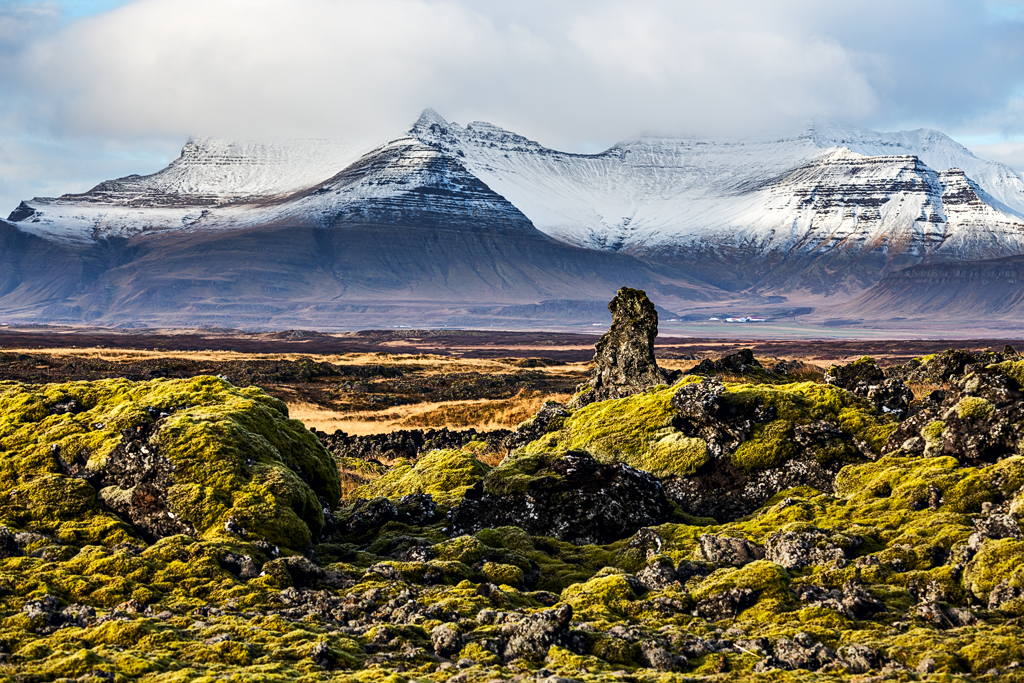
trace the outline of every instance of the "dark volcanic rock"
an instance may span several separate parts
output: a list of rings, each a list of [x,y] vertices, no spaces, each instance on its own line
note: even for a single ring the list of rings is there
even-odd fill
[[[712,596],[701,601],[697,604],[696,609],[700,616],[709,621],[718,621],[736,617],[744,610],[754,605],[758,598],[754,591],[745,588],[729,589],[722,593]]]
[[[689,477],[672,479],[665,482],[665,494],[686,512],[695,516],[712,518],[721,522],[732,521],[752,513],[780,491],[798,486],[809,486],[825,492],[834,491],[835,477],[845,464],[838,461],[823,465],[812,458],[801,454],[778,467],[749,473],[738,470],[727,457],[713,460]]]
[[[777,467],[750,472],[739,469],[731,460],[731,455],[741,443],[749,438],[756,425],[770,422],[776,418],[776,410],[759,399],[742,404],[724,400],[725,388],[719,379],[706,378],[700,382],[681,386],[671,399],[679,414],[672,425],[688,436],[702,438],[707,444],[712,459],[691,476],[671,479],[665,483],[665,493],[685,511],[694,515],[728,521],[750,514],[775,494],[787,488],[806,485],[828,492],[834,489],[835,476],[845,463],[839,459],[823,464],[816,459],[811,448],[823,443],[842,446],[853,454],[862,453],[850,437],[831,422],[823,421],[794,427],[793,443],[803,448]]]
[[[580,387],[581,391],[591,389],[575,399],[575,407],[581,407],[590,403],[629,396],[640,392],[649,387],[664,383],[675,376],[665,374],[658,366],[654,354],[654,341],[658,333],[658,313],[644,291],[622,287],[608,306],[613,315],[613,321],[609,330],[596,344],[594,360],[596,366],[591,380]]]
[[[462,636],[455,627],[449,624],[442,624],[431,630],[431,641],[433,649],[438,655],[446,657],[457,654],[462,647],[463,641]]]
[[[479,482],[467,492],[464,501],[449,512],[450,532],[454,535],[474,532],[484,528],[515,525],[532,534],[549,536],[576,544],[604,544],[630,536],[642,527],[660,524],[669,519],[672,511],[659,480],[652,475],[620,463],[603,465],[585,452],[571,451],[555,458],[533,476],[523,491],[499,495],[486,492],[485,481]]]
[[[504,441],[505,448],[510,451],[533,441],[547,433],[560,428],[564,420],[570,413],[563,405],[554,401],[548,401],[533,417],[519,425],[516,430],[506,437]]]
[[[697,365],[684,373],[688,375],[719,375],[724,373],[741,374],[747,374],[764,369],[763,365],[755,358],[751,349],[741,349],[735,353],[727,355],[716,361],[709,359],[704,359]],[[780,369],[784,373],[788,368],[783,365]]]
[[[859,545],[860,539],[852,539],[816,529],[804,532],[782,531],[771,533],[765,540],[765,558],[790,570],[833,563],[844,566],[849,556],[850,549]]]
[[[884,612],[886,608],[884,603],[876,599],[866,590],[852,580],[848,580],[843,586],[842,590],[822,588],[813,584],[807,584],[795,590],[800,601],[811,607],[824,607],[835,611],[850,619],[867,619],[880,612]]]
[[[316,431],[316,435],[327,450],[336,456],[357,458],[365,460],[391,460],[401,458],[414,460],[427,451],[437,449],[458,449],[473,441],[484,441],[495,450],[505,449],[504,443],[513,433],[509,430],[503,429],[479,432],[475,429],[451,430],[444,428],[424,430],[400,430],[386,433],[365,435],[349,435],[339,429],[332,434]]]
[[[103,469],[105,487],[100,490],[100,497],[110,509],[129,521],[147,541],[183,533],[192,535],[196,532],[190,525],[169,512],[167,492],[172,483],[173,465],[159,453],[159,447],[152,438],[155,428],[155,422],[142,426],[123,430],[121,441],[106,458]]]
[[[749,405],[740,405],[723,401],[725,387],[719,379],[706,378],[698,383],[685,384],[678,389],[671,400],[671,405],[679,412],[675,423],[678,428],[689,436],[702,438],[707,442],[709,450],[714,456],[720,456],[733,452],[750,434],[756,422],[769,422],[775,418],[775,410],[762,404],[760,399]]]
[[[61,609],[59,599],[52,595],[45,595],[42,599],[26,601],[20,610],[30,619],[34,631],[42,635],[47,635],[67,627],[88,627],[96,616],[95,608],[87,605],[73,604]]]
[[[426,525],[434,522],[438,517],[436,504],[430,494],[409,494],[395,501],[382,497],[370,499],[358,499],[351,505],[339,512],[338,527],[345,535],[361,536],[380,528],[390,522],[398,522],[413,525]]]
[[[792,670],[797,669],[816,671],[837,664],[839,660],[837,654],[831,649],[819,642],[815,641],[807,633],[797,633],[793,640],[783,638],[778,640],[774,646],[774,658],[781,664],[781,668]]]
[[[722,536],[702,535],[699,540],[701,554],[705,560],[713,564],[739,567],[759,559],[764,559],[765,550],[744,539]]]
[[[845,389],[858,396],[868,399],[879,411],[895,413],[899,418],[906,414],[913,399],[913,391],[899,378],[888,378],[874,360],[867,356],[845,366],[831,366],[826,372],[824,378],[825,382]]]
[[[24,554],[17,541],[15,534],[11,533],[9,529],[5,526],[0,526],[0,559],[4,559],[19,556]]]
[[[573,613],[571,605],[563,604],[557,608],[538,612],[526,616],[517,622],[503,626],[500,631],[506,642],[504,655],[506,659],[525,657],[544,657],[552,645],[556,645],[572,650],[579,649],[569,629]]]
[[[946,455],[956,458],[962,463],[972,465],[996,462],[1017,453],[1024,431],[1024,390],[1017,381],[993,368],[976,368],[975,372],[953,379],[948,390],[922,402],[922,409],[901,423],[889,438],[883,448],[883,453],[890,453],[901,449],[909,453],[931,456]]]
[[[983,351],[972,352],[960,349],[950,349],[929,359],[913,359],[904,365],[887,368],[885,372],[887,377],[901,379],[906,382],[932,383],[941,384],[970,373],[987,365],[1010,360],[1021,360],[1019,355],[1011,346],[1006,346],[1001,352]]]

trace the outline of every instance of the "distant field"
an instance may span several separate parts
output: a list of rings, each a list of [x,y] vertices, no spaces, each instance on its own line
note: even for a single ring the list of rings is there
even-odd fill
[[[296,332],[257,335],[218,331],[171,334],[88,333],[48,330],[44,331],[0,331],[0,379],[37,383],[117,377],[143,379],[211,374],[224,376],[237,385],[257,385],[289,404],[291,416],[327,433],[339,429],[351,434],[379,433],[400,429],[437,427],[491,429],[512,427],[535,413],[545,400],[565,401],[588,376],[596,335],[459,331],[388,331],[330,335]],[[704,357],[716,358],[748,346],[760,359],[802,360],[820,367],[870,354],[884,365],[951,348],[1000,349],[1007,344],[1023,346],[1018,340],[840,340],[728,340],[661,337],[655,349],[661,365],[669,369],[688,369]]]

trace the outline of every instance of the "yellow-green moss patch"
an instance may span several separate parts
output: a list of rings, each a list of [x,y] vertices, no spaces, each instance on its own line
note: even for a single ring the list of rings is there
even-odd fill
[[[466,491],[490,471],[491,467],[476,459],[473,453],[463,450],[450,449],[430,451],[414,464],[405,462],[395,465],[382,476],[356,489],[350,494],[351,498],[374,498],[379,496],[396,499],[409,494],[420,493],[431,494],[438,505],[449,506],[455,504],[464,497]]]

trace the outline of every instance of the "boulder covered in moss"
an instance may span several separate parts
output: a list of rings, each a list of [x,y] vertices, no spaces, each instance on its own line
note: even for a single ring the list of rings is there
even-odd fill
[[[580,387],[579,392],[574,399],[574,406],[579,407],[596,402],[633,395],[649,387],[664,383],[670,377],[658,367],[654,353],[654,341],[658,333],[658,313],[644,291],[622,287],[608,306],[613,316],[613,321],[609,329],[596,344],[594,360],[595,366],[591,379]]]
[[[807,486],[830,492],[837,473],[844,465],[876,456],[882,441],[896,426],[892,418],[879,413],[870,403],[840,388],[808,382],[783,385],[726,385],[717,380],[705,378],[680,384],[671,400],[678,413],[672,425],[684,435],[704,440],[712,457],[690,475],[675,477],[666,482],[666,493],[688,513],[727,521],[750,513],[779,491],[796,486]]]
[[[1024,362],[1018,361],[989,366],[953,380],[947,390],[925,402],[917,413],[903,421],[888,439],[883,450],[887,453],[899,451],[930,456],[949,455],[966,464],[992,463],[1019,453],[1021,440],[1024,436],[1024,391],[1017,376],[1024,380]]]
[[[446,507],[456,504],[475,483],[483,479],[491,467],[476,459],[472,451],[458,449],[432,450],[414,463],[406,461],[396,464],[383,475],[352,491],[347,500],[383,497],[396,500],[412,494],[428,494],[439,505]]]
[[[0,506],[0,521],[11,527],[51,535],[66,542],[113,544],[137,538],[149,541],[181,533],[200,538],[227,538],[299,549],[318,538],[324,523],[324,510],[335,506],[340,496],[340,481],[331,457],[299,421],[289,420],[286,405],[256,388],[240,389],[214,377],[198,377],[188,380],[155,380],[148,382],[114,380],[33,386],[0,382]]]
[[[633,396],[591,404],[571,412],[518,452],[524,455],[544,455],[582,448],[604,464],[622,463],[657,476],[665,484],[665,493],[688,514],[725,521],[747,515],[786,487],[808,486],[830,492],[836,475],[844,465],[877,457],[885,438],[896,428],[895,416],[878,411],[869,401],[839,387],[808,382],[785,384],[727,384],[718,379],[689,376],[672,387],[662,385]]]
[[[471,533],[485,528],[517,526],[529,533],[548,536],[576,544],[607,543],[630,536],[639,529],[666,521],[672,516],[672,509],[658,478],[621,463],[602,464],[584,451],[570,451],[545,455],[523,454],[510,456],[466,493],[464,500],[449,513],[450,533]]]
[[[909,383],[921,383],[942,384],[992,364],[1017,361],[1021,359],[1020,354],[1010,346],[1006,346],[1000,351],[983,350],[979,351],[971,351],[960,349],[951,349],[939,354],[932,354],[911,360],[903,365],[886,368],[885,372],[887,377],[899,379]]]

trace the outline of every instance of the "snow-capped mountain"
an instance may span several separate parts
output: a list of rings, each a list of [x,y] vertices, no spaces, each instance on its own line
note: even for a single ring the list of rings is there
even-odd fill
[[[1006,165],[979,159],[944,134],[929,130],[887,134],[832,122],[817,122],[797,136],[736,142],[637,137],[596,155],[574,155],[551,150],[487,123],[472,123],[463,128],[426,111],[411,131],[422,141],[459,156],[465,167],[520,209],[542,231],[562,241],[591,248],[621,251],[663,261],[688,262],[711,281],[728,286],[731,278],[715,279],[732,268],[757,275],[738,280],[738,286],[755,284],[770,271],[770,285],[790,290],[806,286],[831,294],[851,286],[868,287],[881,272],[926,259],[969,259],[1024,253],[1024,179]],[[836,276],[833,287],[817,286],[793,275],[825,257],[825,270],[847,269],[834,261],[863,256],[871,265],[852,279]]]
[[[145,267],[201,301],[237,296],[238,263],[210,260],[212,286],[200,292],[179,282],[167,263],[189,273],[188,282],[204,282],[202,258],[191,264],[165,253],[169,244],[183,254],[199,243],[253,261],[263,291],[297,292],[272,282],[304,279],[301,262],[276,263],[306,239],[323,280],[311,287],[310,306],[323,296],[333,302],[393,297],[503,303],[595,298],[628,281],[661,293],[665,304],[679,308],[696,302],[782,295],[795,302],[849,300],[889,273],[920,263],[976,260],[1024,254],[1024,179],[1007,166],[979,159],[942,133],[926,130],[887,134],[832,122],[816,122],[794,136],[732,142],[646,137],[630,139],[594,156],[560,152],[488,123],[454,124],[427,110],[406,134],[378,146],[319,140],[262,143],[192,138],[175,161],[158,173],[106,181],[84,194],[25,201],[9,216],[8,244],[40,253],[55,250],[83,263],[60,290],[28,286],[31,275],[8,276],[0,285],[0,307],[32,288],[36,303],[89,292],[115,276],[119,284],[63,309],[101,317],[126,302],[155,301],[132,291],[147,288],[143,274],[125,278],[144,253],[155,254]],[[25,273],[14,246],[1,256]]]

